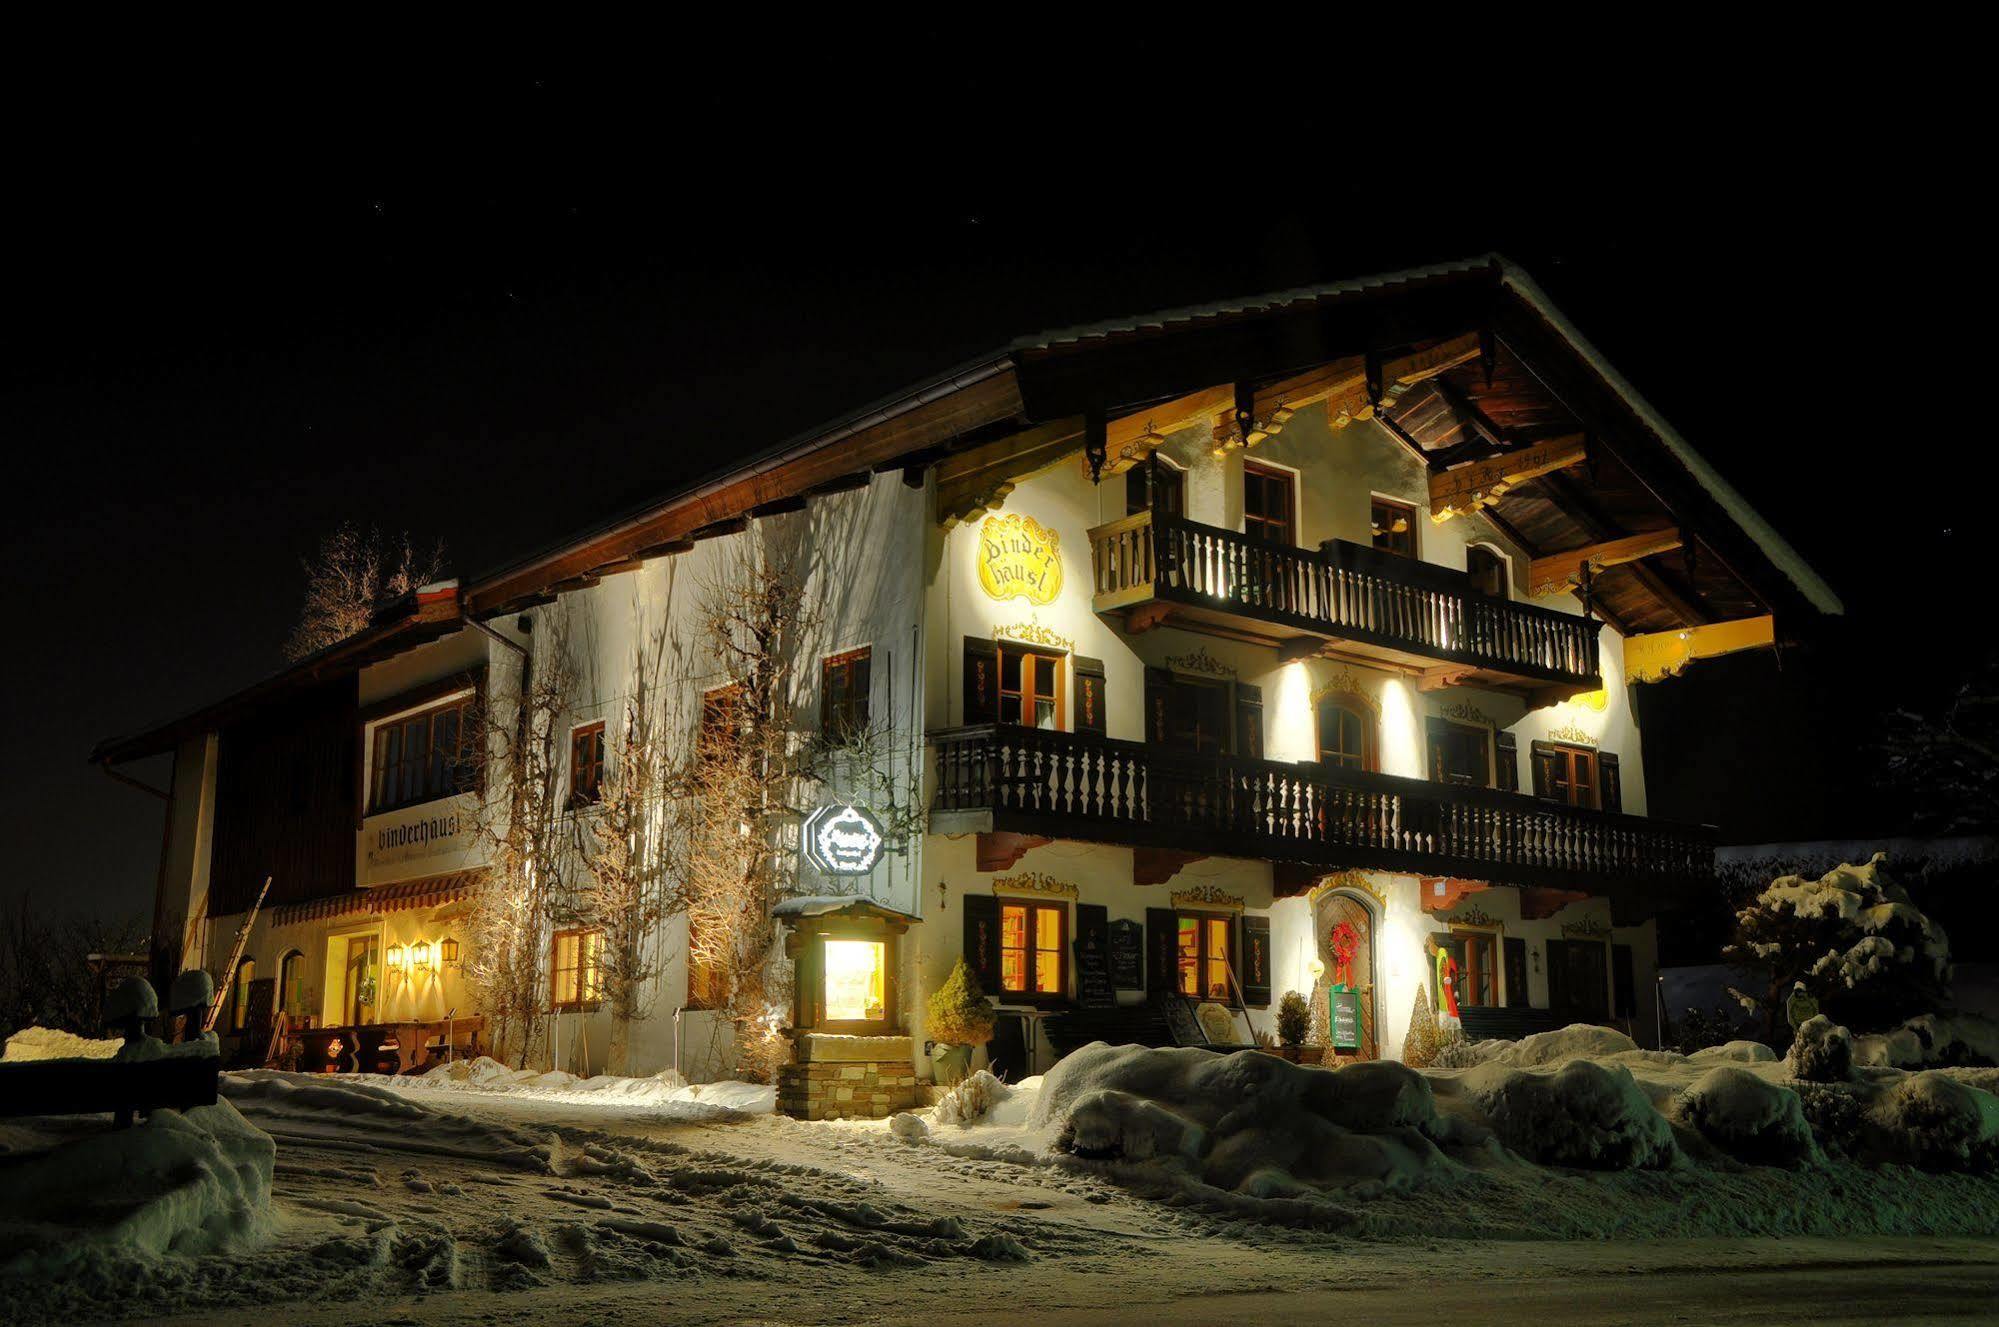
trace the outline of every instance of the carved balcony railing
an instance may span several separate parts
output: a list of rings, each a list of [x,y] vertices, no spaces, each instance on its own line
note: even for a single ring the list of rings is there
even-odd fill
[[[937,762],[936,813],[947,814],[962,827],[1301,863],[1333,869],[1369,868],[1602,893],[1684,886],[1713,879],[1713,835],[1706,828],[1572,807],[1514,793],[1444,784],[1328,766],[1170,752],[1142,743],[1008,725],[982,725],[932,733]]]
[[[1597,646],[1600,623],[1579,616],[1479,594],[1466,574],[1346,541],[1329,541],[1316,550],[1264,545],[1236,532],[1145,511],[1091,530],[1095,611],[1129,613],[1151,604],[1168,621],[1231,636],[1280,642],[1305,637],[1361,654],[1448,673],[1459,669],[1466,682],[1569,693],[1602,686]]]

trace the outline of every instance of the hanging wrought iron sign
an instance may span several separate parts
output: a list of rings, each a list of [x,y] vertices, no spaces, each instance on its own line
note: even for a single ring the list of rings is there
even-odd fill
[[[885,839],[879,823],[863,808],[850,804],[833,804],[819,808],[809,817],[804,828],[804,845],[808,859],[822,873],[838,876],[866,875],[879,863],[884,851]]]

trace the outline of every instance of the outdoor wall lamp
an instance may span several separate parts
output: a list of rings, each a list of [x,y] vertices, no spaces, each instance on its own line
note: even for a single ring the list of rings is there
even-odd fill
[[[459,942],[454,938],[447,938],[442,941],[440,947],[443,966],[452,967],[459,965],[460,951]]]
[[[405,947],[400,943],[390,944],[385,953],[386,966],[391,970],[399,972],[406,972],[407,968]]]
[[[410,952],[412,964],[414,968],[420,971],[430,970],[431,966],[431,946],[428,941],[420,940],[412,944]]]

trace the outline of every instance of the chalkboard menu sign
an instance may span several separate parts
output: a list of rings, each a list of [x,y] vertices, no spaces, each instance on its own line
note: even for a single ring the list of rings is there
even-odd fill
[[[1331,1036],[1333,1049],[1355,1052],[1361,1048],[1361,1028],[1360,993],[1352,991],[1331,990],[1329,994]]]
[[[1202,1029],[1191,1001],[1177,995],[1161,996],[1162,1009],[1176,1045],[1185,1046],[1204,1046],[1209,1044],[1208,1039]]]
[[[1136,920],[1120,919],[1109,925],[1109,973],[1112,986],[1117,990],[1137,990],[1143,988],[1143,927]]]
[[[1115,1007],[1116,998],[1111,976],[1110,937],[1106,908],[1096,905],[1078,905],[1076,938],[1077,1002],[1084,1007],[1097,1008]]]

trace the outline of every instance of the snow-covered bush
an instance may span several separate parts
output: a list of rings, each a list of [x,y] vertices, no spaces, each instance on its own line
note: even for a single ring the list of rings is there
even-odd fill
[[[1749,1064],[1774,1062],[1778,1057],[1770,1047],[1761,1042],[1746,1040],[1731,1040],[1716,1045],[1712,1045],[1691,1053],[1686,1057],[1690,1060],[1702,1063],[1742,1063]]]
[[[961,956],[943,985],[928,998],[927,1032],[933,1041],[949,1045],[978,1046],[990,1041],[995,1025],[995,1015],[971,969]]]
[[[980,1069],[973,1072],[944,1094],[932,1111],[932,1119],[941,1124],[972,1125],[985,1118],[994,1106],[1010,1097],[1012,1089],[988,1070]]]
[[[1467,1094],[1481,1106],[1499,1140],[1516,1152],[1540,1163],[1603,1169],[1647,1168],[1668,1165],[1678,1156],[1670,1125],[1654,1108],[1627,1068],[1574,1058],[1553,1073],[1528,1071],[1495,1061],[1466,1072],[1463,1082]]]
[[[1793,1078],[1814,1083],[1834,1083],[1846,1081],[1851,1077],[1853,1057],[1852,1038],[1847,1030],[1822,1014],[1810,1019],[1800,1026],[1787,1056],[1787,1063]]]
[[[1475,1067],[1495,1055],[1495,1046],[1503,1047],[1506,1043],[1489,1041],[1471,1042],[1460,1037],[1441,1045],[1433,1061],[1433,1067],[1444,1069],[1461,1069]]]
[[[1875,1106],[1872,1116],[1885,1150],[1912,1164],[1931,1170],[1988,1173],[1999,1165],[1999,1097],[1960,1081],[1943,1072],[1933,1070],[1914,1073],[1893,1086]]]
[[[1790,875],[1775,880],[1738,914],[1735,934],[1723,954],[1730,962],[1761,974],[1764,990],[1749,997],[1764,1016],[1766,1033],[1776,1035],[1793,984],[1802,983],[1825,1014],[1849,1028],[1870,1032],[1890,1027],[1910,1016],[1942,1007],[1950,976],[1949,947],[1944,931],[1916,908],[1887,872],[1885,854],[1878,853],[1864,865],[1843,865],[1814,880]]]
[[[1817,1150],[1798,1095],[1745,1069],[1723,1064],[1710,1070],[1679,1095],[1675,1108],[1679,1118],[1710,1142],[1737,1159],[1760,1164],[1791,1165],[1813,1159]]]
[[[1792,1085],[1799,1099],[1802,1113],[1820,1148],[1836,1156],[1857,1158],[1864,1150],[1868,1128],[1869,1090],[1855,1083],[1816,1083],[1801,1081]]]

